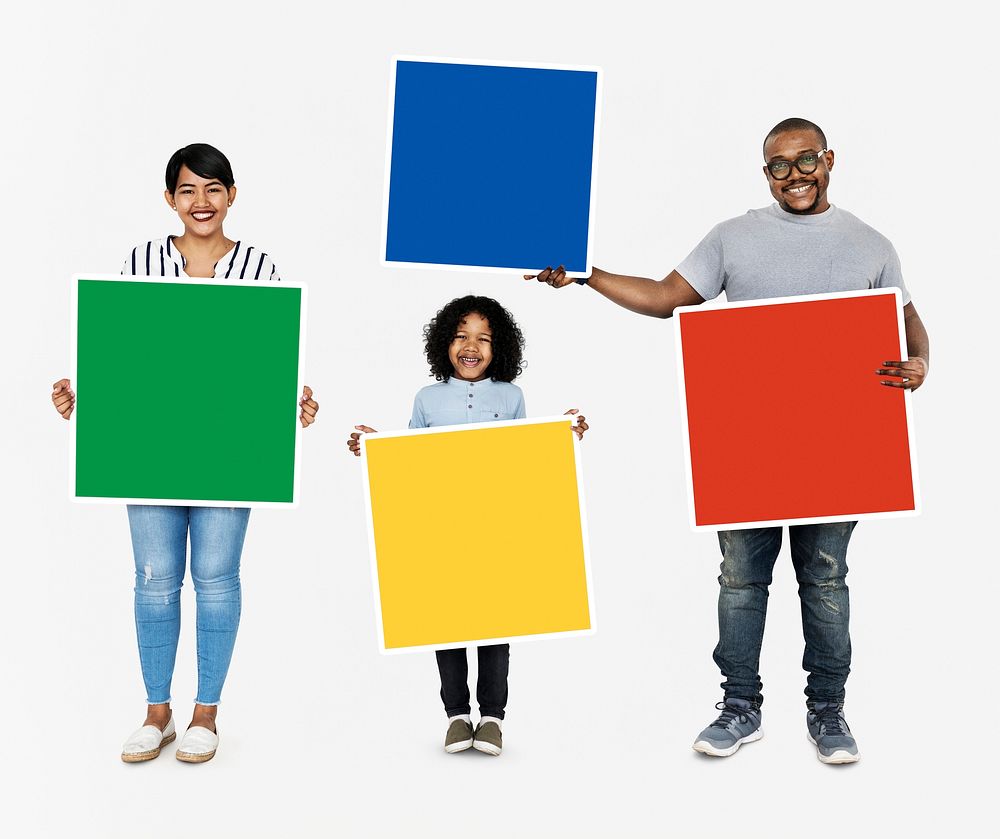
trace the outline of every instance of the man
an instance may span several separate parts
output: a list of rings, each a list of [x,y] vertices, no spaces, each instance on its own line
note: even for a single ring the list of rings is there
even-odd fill
[[[731,301],[898,286],[903,295],[908,359],[904,361],[876,361],[883,386],[917,390],[928,372],[929,340],[903,281],[899,260],[889,240],[851,214],[828,203],[827,191],[835,157],[820,127],[807,120],[792,117],[776,125],[764,139],[764,173],[776,203],[718,224],[682,263],[662,281],[617,275],[595,268],[585,283],[617,304],[641,314],[666,318],[679,306],[699,304],[724,292]],[[843,705],[851,654],[846,552],[855,521],[789,527],[791,556],[799,586],[805,642],[803,666],[807,671],[807,728],[821,762],[848,763],[859,760],[859,751],[844,716]],[[720,637],[713,656],[724,677],[720,716],[700,733],[692,747],[708,755],[727,756],[761,736],[762,683],[758,672],[769,585],[782,537],[782,527],[719,532],[722,556],[718,610]],[[536,279],[558,288],[574,283],[561,267],[542,270]]]

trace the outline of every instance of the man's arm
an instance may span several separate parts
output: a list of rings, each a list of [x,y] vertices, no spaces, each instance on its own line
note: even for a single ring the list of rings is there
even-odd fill
[[[911,301],[903,308],[904,318],[904,324],[908,356],[921,358],[929,367],[929,337],[919,315]]]
[[[883,385],[915,390],[921,386],[929,369],[929,337],[912,301],[903,308],[908,361],[884,361],[881,369],[876,372],[879,376],[894,377],[881,380]]]
[[[595,268],[586,284],[613,302],[633,312],[654,317],[669,318],[676,307],[689,305],[697,305],[704,302],[704,298],[675,270],[662,280],[658,281],[646,278],[614,274]],[[547,268],[538,275],[524,275],[525,280],[534,279],[558,288],[576,283],[574,279],[567,277],[563,265],[556,268]]]

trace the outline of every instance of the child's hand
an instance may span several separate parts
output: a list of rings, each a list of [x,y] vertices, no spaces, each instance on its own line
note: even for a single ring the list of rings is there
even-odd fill
[[[350,451],[356,456],[360,456],[360,443],[361,433],[377,433],[375,429],[369,427],[364,425],[355,426],[356,431],[351,433],[347,441],[347,445]]]
[[[70,380],[65,378],[53,383],[52,399],[54,406],[64,419],[69,420],[74,409],[75,405],[75,394],[70,387]]]
[[[301,410],[299,416],[300,422],[303,428],[307,427],[314,422],[319,405],[316,401],[312,399],[313,393],[312,389],[308,386],[304,386],[302,396],[299,403]]]
[[[577,434],[578,438],[582,441],[584,433],[589,427],[583,414],[576,417],[577,421],[576,424],[572,426],[572,431]],[[580,410],[573,408],[566,411],[564,415],[578,415]]]

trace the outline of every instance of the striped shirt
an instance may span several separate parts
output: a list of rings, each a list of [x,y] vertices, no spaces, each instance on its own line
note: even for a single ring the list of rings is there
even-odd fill
[[[153,240],[133,248],[120,273],[137,276],[166,277],[185,277],[186,259],[172,243],[173,235],[165,239]],[[213,277],[217,279],[264,280],[279,281],[280,277],[270,257],[262,251],[238,240],[232,249],[215,264]]]

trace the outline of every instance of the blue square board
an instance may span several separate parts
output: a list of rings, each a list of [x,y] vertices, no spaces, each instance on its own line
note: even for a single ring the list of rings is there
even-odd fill
[[[382,256],[384,264],[532,272],[562,263],[571,276],[589,276],[593,192],[600,93],[599,68],[564,68],[452,62],[437,59],[395,58],[394,63]]]

